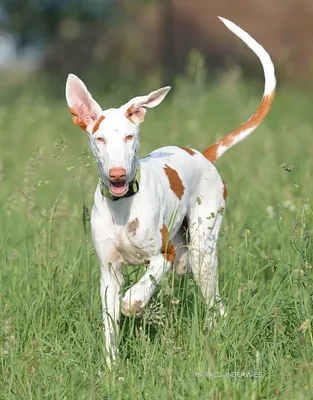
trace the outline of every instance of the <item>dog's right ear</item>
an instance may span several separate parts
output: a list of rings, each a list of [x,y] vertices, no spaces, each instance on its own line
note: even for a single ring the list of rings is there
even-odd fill
[[[98,103],[94,100],[85,85],[77,76],[73,74],[69,74],[67,79],[66,86],[66,100],[72,114],[72,119],[75,124],[79,126],[87,132],[92,133],[93,128],[101,114],[102,110]]]

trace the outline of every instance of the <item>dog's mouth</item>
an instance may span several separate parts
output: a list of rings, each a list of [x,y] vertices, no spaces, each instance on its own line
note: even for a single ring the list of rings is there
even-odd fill
[[[109,181],[109,189],[112,194],[117,197],[122,196],[128,191],[128,184],[126,180],[122,180],[124,181]]]

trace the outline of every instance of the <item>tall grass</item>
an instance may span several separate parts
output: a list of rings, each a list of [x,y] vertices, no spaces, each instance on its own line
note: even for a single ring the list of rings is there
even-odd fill
[[[312,276],[312,187],[311,183],[313,136],[312,97],[287,88],[280,88],[272,110],[265,123],[247,140],[231,150],[216,165],[228,185],[227,208],[219,243],[219,271],[221,295],[227,310],[227,319],[216,321],[210,333],[206,328],[206,308],[191,275],[176,276],[171,273],[162,281],[142,319],[122,318],[118,361],[110,373],[105,366],[99,287],[99,269],[90,238],[89,213],[97,180],[96,167],[88,150],[86,135],[73,125],[63,97],[51,98],[46,90],[17,89],[12,96],[9,86],[4,86],[0,100],[0,201],[0,399],[274,399],[313,399]],[[249,117],[258,105],[262,91],[261,85],[244,84],[237,70],[221,78],[217,83],[209,86],[204,84],[205,75],[194,79],[192,67],[188,77],[177,80],[173,95],[157,109],[149,111],[141,133],[141,155],[170,143],[202,149]],[[96,99],[104,106],[117,106],[127,101],[121,88],[117,93],[104,93]],[[125,268],[126,286],[132,285],[139,273],[138,268]]]

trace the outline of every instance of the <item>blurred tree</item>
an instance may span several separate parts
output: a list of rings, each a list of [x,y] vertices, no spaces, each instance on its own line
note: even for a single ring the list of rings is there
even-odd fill
[[[69,71],[75,69],[77,73],[93,67],[95,50],[99,36],[111,30],[116,24],[122,8],[120,5],[127,0],[0,0],[0,24],[3,29],[13,35],[20,56],[24,50],[34,49],[39,64],[43,70],[63,77]]]
[[[114,10],[121,0],[2,0],[2,9],[6,16],[4,20],[5,28],[16,36],[19,46],[23,46],[32,43],[41,43],[49,40],[54,37],[63,19],[72,19],[77,21],[84,22],[99,20],[106,23],[113,23],[112,15]]]
[[[23,58],[32,60],[30,64],[63,79],[69,71],[83,77],[87,73],[95,79],[100,76],[103,85],[109,85],[114,81],[113,77],[119,78],[124,75],[128,79],[138,73],[141,77],[144,72],[154,68],[159,73],[158,67],[162,64],[163,40],[170,44],[171,23],[168,24],[169,28],[163,30],[167,0],[0,0],[0,25],[13,36],[12,40],[14,49],[17,54],[15,65],[19,67],[24,64],[20,62]],[[106,72],[103,77],[104,67]],[[169,54],[173,53],[171,48]]]

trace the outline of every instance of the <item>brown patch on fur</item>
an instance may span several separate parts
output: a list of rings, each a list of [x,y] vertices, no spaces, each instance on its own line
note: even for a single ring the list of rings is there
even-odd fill
[[[184,193],[185,188],[180,177],[179,178],[178,172],[170,167],[166,164],[164,168],[163,168],[169,180],[171,189],[175,194],[178,197],[179,201],[182,197]]]
[[[70,111],[72,115],[72,119],[73,123],[77,125],[83,129],[84,130],[86,130],[87,126],[87,124],[83,121],[80,118],[77,112],[72,108],[70,108]]]
[[[185,151],[192,156],[194,156],[196,154],[195,151],[189,148],[179,146],[179,148]]]
[[[135,219],[127,224],[127,231],[133,235],[137,235],[136,234],[139,224],[138,218],[135,218]]]
[[[168,230],[165,224],[162,225],[164,226],[160,229],[162,241],[161,249],[160,249],[163,256],[166,260],[168,260],[172,265],[174,262],[176,253],[175,248],[171,242],[169,238]]]
[[[130,106],[125,113],[125,117],[131,122],[134,124],[136,123],[132,120],[132,117],[131,119],[134,109],[134,104]]]
[[[204,157],[210,161],[210,162],[214,163],[217,159],[217,150],[220,144],[220,141],[217,141],[206,149],[203,153]]]
[[[244,123],[233,131],[225,136],[221,139],[214,143],[205,150],[203,151],[203,155],[210,161],[213,163],[217,160],[218,156],[217,153],[219,146],[227,147],[231,146],[236,136],[240,135],[240,133],[248,129],[259,126],[264,119],[268,113],[272,104],[274,98],[275,92],[270,94],[263,97],[259,107],[249,120]]]
[[[227,196],[228,193],[227,188],[226,182],[222,179],[223,185],[224,186],[223,195],[224,200],[226,200]]]
[[[93,128],[92,133],[93,134],[98,130],[101,123],[105,118],[103,115],[101,115],[95,124]]]
[[[125,117],[131,122],[134,124],[142,123],[144,120],[144,118],[146,110],[142,107],[135,109],[135,105],[133,103],[127,110],[125,113]]]

